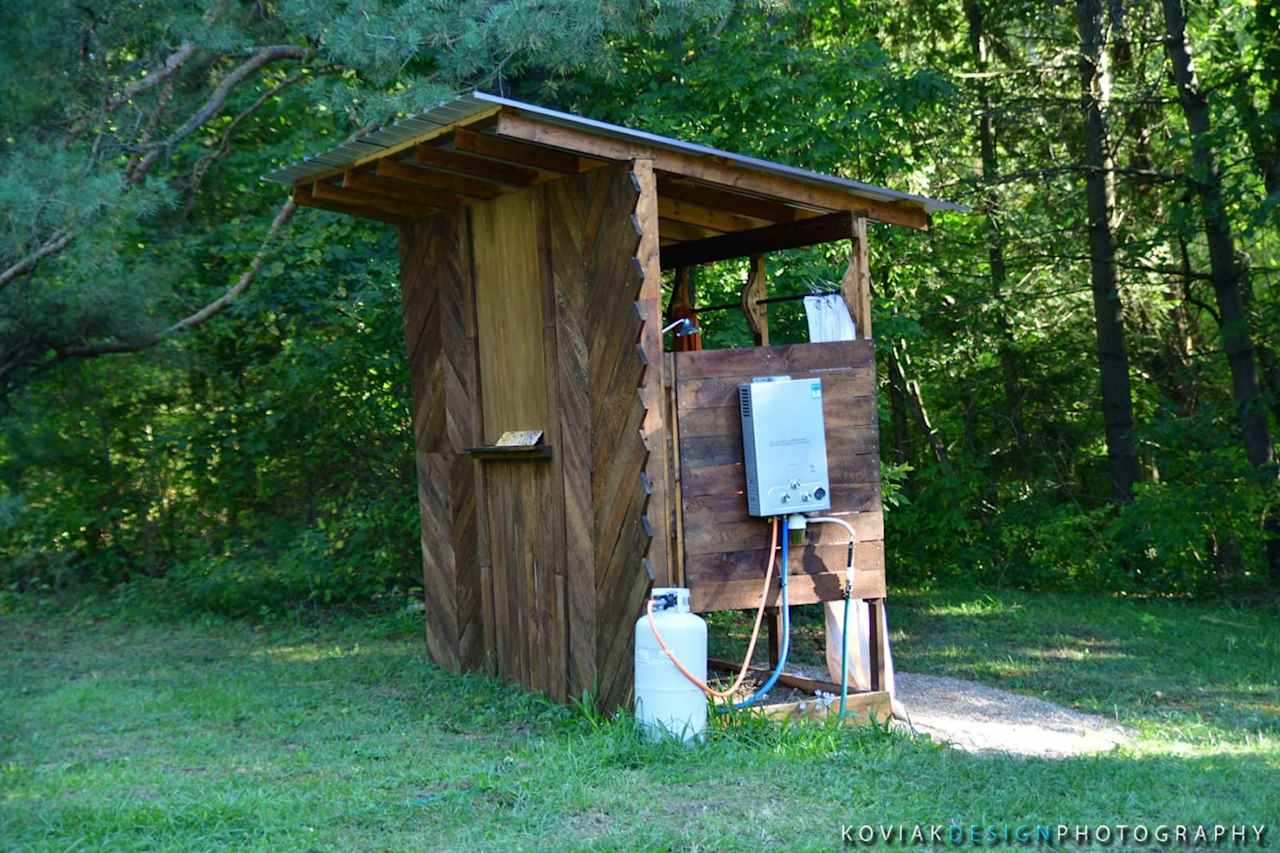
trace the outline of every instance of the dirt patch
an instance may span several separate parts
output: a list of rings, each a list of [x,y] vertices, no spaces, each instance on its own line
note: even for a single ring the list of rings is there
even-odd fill
[[[973,753],[1006,753],[1037,757],[1060,758],[1104,752],[1127,742],[1127,732],[1112,720],[1068,709],[1050,702],[955,678],[898,672],[896,676],[896,699],[904,706],[915,730]]]
[[[896,703],[910,717],[910,729],[972,753],[1000,753],[1049,758],[1061,758],[1105,752],[1127,741],[1129,733],[1110,719],[1065,708],[1051,702],[960,679],[900,672],[896,674]],[[768,697],[768,705],[813,700],[814,694],[777,684]],[[824,667],[789,663],[786,673],[822,680],[828,679]],[[764,679],[751,676],[745,681],[737,699],[747,699]]]

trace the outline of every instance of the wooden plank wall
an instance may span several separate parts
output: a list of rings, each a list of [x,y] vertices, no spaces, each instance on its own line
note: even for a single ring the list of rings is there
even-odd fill
[[[748,516],[737,386],[755,376],[774,375],[822,379],[833,514],[846,515],[857,531],[855,596],[874,599],[884,596],[883,518],[881,509],[874,349],[870,341],[860,341],[676,353],[674,357],[676,406],[683,509],[684,571],[694,610],[705,611],[756,607],[767,560],[769,528],[765,520]],[[792,553],[789,601],[794,604],[841,599],[846,553],[847,534],[836,525],[816,525],[809,532],[802,557]]]
[[[640,258],[643,232],[636,212],[647,190],[628,164],[595,170],[544,185],[549,231],[550,260],[559,317],[557,353],[564,481],[571,691],[593,690],[606,708],[625,704],[631,691],[633,629],[652,577],[645,567],[653,528],[646,518],[650,491],[645,471],[650,455],[642,430],[650,416],[642,390],[647,378],[647,365],[660,365],[660,341],[645,335],[645,299],[647,278]],[[659,410],[656,430],[662,430]]]
[[[631,693],[633,627],[653,578],[655,559],[666,574],[666,439],[659,337],[653,328],[660,299],[653,176],[647,163],[607,166],[405,226],[401,233],[402,279],[418,468],[429,650],[433,659],[451,670],[485,668],[557,699],[591,690],[606,709],[626,703]],[[462,449],[492,442],[506,429],[543,429],[553,450],[550,462],[476,461]]]
[[[557,455],[560,420],[552,409],[556,391],[548,353],[555,348],[554,311],[550,301],[544,202],[540,192],[510,194],[471,208],[473,265],[475,270],[477,331],[485,444],[492,444],[507,430],[543,430],[554,454],[549,461],[477,461],[484,475],[491,555],[497,672],[499,676],[563,701],[566,696],[567,639],[563,537],[562,464]]]
[[[484,667],[492,631],[486,527],[479,495],[481,474],[462,450],[479,442],[481,430],[470,235],[467,211],[458,209],[400,227],[402,293],[418,479],[428,648],[433,659],[451,671]]]

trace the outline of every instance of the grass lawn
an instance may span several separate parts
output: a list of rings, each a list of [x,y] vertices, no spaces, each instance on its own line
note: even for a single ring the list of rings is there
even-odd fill
[[[346,617],[308,625],[104,616],[100,610],[0,613],[0,849],[252,847],[266,849],[687,848],[838,847],[841,824],[1269,823],[1269,846],[1280,839],[1280,616],[1270,610],[1064,596],[936,592],[899,595],[889,608],[898,669],[970,678],[1115,717],[1138,735],[1133,746],[1100,756],[1058,761],[973,756],[877,729],[740,723],[724,727],[698,749],[646,744],[628,724],[542,702],[478,677],[449,675],[426,662],[417,615]],[[817,621],[809,616],[796,646],[817,659]],[[721,620],[720,631],[745,634],[744,623]]]

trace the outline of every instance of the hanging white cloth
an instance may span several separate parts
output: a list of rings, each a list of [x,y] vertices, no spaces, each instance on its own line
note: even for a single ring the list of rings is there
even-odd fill
[[[856,328],[842,294],[808,295],[804,300],[810,342],[824,342],[856,340]],[[854,599],[850,605],[850,631],[847,660],[850,688],[870,690],[870,661],[869,610],[867,599]],[[843,601],[824,602],[827,669],[832,681],[839,683],[842,640],[845,630]],[[881,687],[892,695],[895,691],[893,662],[887,640],[888,630],[884,605],[881,601],[876,604],[878,621],[882,628],[881,657],[885,667],[885,683]]]
[[[807,318],[810,342],[822,342],[856,340],[856,328],[844,299],[840,294],[809,295],[803,299]]]
[[[850,631],[847,662],[849,675],[848,681],[850,689],[869,690],[871,685],[869,666],[870,662],[869,609],[867,600],[854,598],[850,604]],[[824,602],[827,670],[832,681],[839,683],[842,638],[845,630],[843,601]],[[893,697],[895,693],[895,681],[894,666],[890,646],[887,640],[889,629],[883,599],[876,602],[877,620],[881,627],[880,657],[884,662],[884,684],[880,687]]]

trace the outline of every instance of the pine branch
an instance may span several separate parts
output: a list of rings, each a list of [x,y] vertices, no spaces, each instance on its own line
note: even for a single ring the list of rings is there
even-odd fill
[[[143,158],[130,176],[130,181],[136,183],[147,174],[163,154],[220,113],[228,97],[235,87],[267,65],[282,59],[305,59],[312,53],[310,48],[292,45],[274,45],[258,49],[251,54],[250,58],[225,75],[203,105],[198,109],[164,141],[156,144]]]
[[[169,79],[194,55],[196,48],[194,44],[188,41],[181,44],[164,62],[158,70],[129,84],[121,93],[109,99],[104,106],[104,111],[109,114],[142,93]]]
[[[237,127],[270,100],[282,91],[302,79],[303,72],[299,71],[282,80],[258,97],[251,105],[234,117],[221,134],[217,146],[208,154],[199,160],[193,168],[188,193],[187,213],[194,207],[196,195],[205,176],[210,168],[229,153],[231,149],[231,139]]]
[[[104,355],[137,352],[150,348],[177,334],[199,326],[226,309],[254,283],[268,254],[272,247],[276,237],[291,219],[297,207],[291,197],[278,211],[267,231],[262,243],[248,266],[239,279],[220,296],[193,313],[174,323],[159,333],[137,341],[120,341],[59,349],[55,361],[61,361],[76,358],[90,358]]]
[[[4,287],[20,276],[27,274],[43,259],[62,251],[75,237],[77,233],[73,230],[65,230],[56,232],[37,250],[0,273],[0,287]]]

